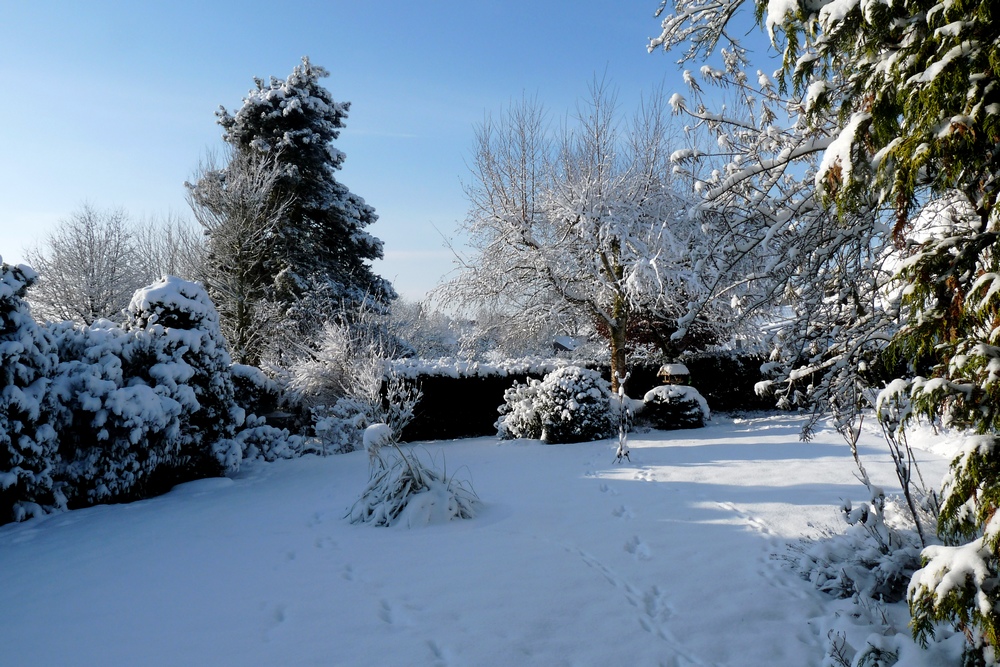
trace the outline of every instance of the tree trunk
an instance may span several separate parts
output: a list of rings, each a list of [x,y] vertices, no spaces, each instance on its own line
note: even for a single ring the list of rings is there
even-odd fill
[[[609,327],[610,332],[611,382],[613,392],[617,393],[619,386],[619,376],[624,378],[627,370],[626,351],[626,334],[628,322],[629,311],[627,303],[622,295],[617,296],[613,313],[614,322]]]
[[[617,393],[619,386],[619,376],[624,378],[626,371],[626,353],[625,326],[617,327],[611,329],[610,337],[611,359],[611,381],[612,391]]]

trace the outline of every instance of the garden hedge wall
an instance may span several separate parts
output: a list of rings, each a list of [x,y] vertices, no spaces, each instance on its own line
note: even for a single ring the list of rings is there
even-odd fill
[[[420,384],[424,395],[416,408],[414,418],[404,430],[402,436],[403,441],[450,439],[495,435],[499,407],[503,402],[504,392],[516,382],[524,383],[529,377],[541,379],[547,371],[516,373],[498,371],[493,375],[480,369],[474,374],[417,374],[412,379]],[[706,399],[712,410],[725,412],[774,409],[773,400],[755,395],[754,385],[761,380],[760,365],[765,361],[763,357],[725,352],[699,355],[683,360],[691,373],[691,383]],[[626,390],[630,397],[639,398],[661,382],[656,376],[659,366],[633,366]],[[610,379],[610,369],[599,367],[606,379]]]

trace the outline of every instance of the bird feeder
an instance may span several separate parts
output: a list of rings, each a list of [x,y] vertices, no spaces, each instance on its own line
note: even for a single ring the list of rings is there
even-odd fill
[[[688,385],[690,381],[690,372],[684,364],[676,363],[669,363],[661,366],[657,374],[662,380],[664,384],[677,385]]]

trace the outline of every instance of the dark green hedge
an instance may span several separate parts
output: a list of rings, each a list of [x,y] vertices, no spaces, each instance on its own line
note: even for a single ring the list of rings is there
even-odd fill
[[[402,440],[407,441],[462,438],[495,435],[499,406],[503,404],[504,391],[516,381],[524,383],[530,377],[541,379],[544,374],[528,374],[464,377],[423,376],[418,379],[423,395],[413,420],[403,431]],[[765,359],[760,356],[725,352],[700,355],[684,360],[692,375],[691,383],[706,399],[712,410],[725,412],[774,409],[773,399],[757,397],[753,386],[762,379],[759,369]],[[661,382],[656,376],[659,366],[637,366],[632,368],[626,391],[630,397],[639,398]],[[601,369],[606,380],[610,378],[609,369]]]

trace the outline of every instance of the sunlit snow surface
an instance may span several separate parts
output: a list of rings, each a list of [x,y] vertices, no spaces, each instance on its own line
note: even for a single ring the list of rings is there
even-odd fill
[[[409,529],[351,525],[343,517],[368,478],[366,453],[248,465],[235,479],[205,480],[184,485],[162,497],[129,505],[103,506],[0,527],[0,581],[4,610],[0,631],[0,665],[535,665],[802,666],[822,664],[827,631],[848,622],[849,603],[822,595],[787,566],[787,543],[844,529],[837,509],[842,499],[865,500],[846,446],[830,428],[806,444],[798,440],[800,420],[787,416],[742,420],[717,415],[706,429],[631,435],[631,464],[612,465],[617,439],[564,446],[487,438],[417,445],[453,473],[470,481],[484,504],[476,519]],[[861,451],[874,482],[889,490],[896,488],[887,453],[874,432],[865,435]],[[948,466],[942,455],[918,451],[925,477],[937,483]],[[941,657],[913,653],[904,664],[941,664]]]

